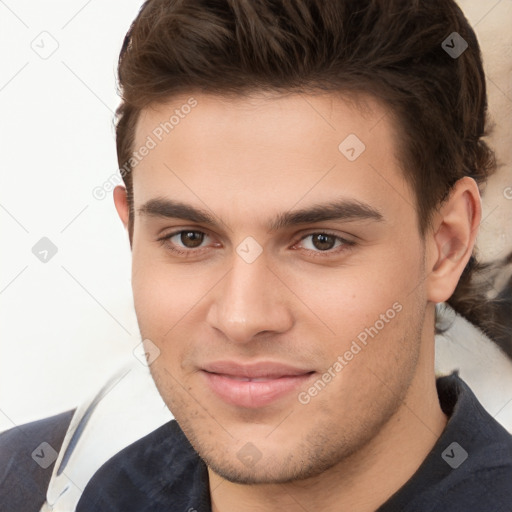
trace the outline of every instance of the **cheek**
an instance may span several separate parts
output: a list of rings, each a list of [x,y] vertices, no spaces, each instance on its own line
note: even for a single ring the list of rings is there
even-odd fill
[[[134,243],[132,270],[132,286],[135,310],[142,333],[147,337],[153,337],[157,340],[161,339],[185,312],[184,310],[189,301],[187,295],[191,290],[181,287],[175,278],[176,270],[159,262],[155,261],[153,256],[147,250],[139,249]]]
[[[355,257],[349,260],[348,264],[330,268],[314,269],[308,272],[300,271],[288,273],[287,283],[297,296],[303,299],[318,323],[329,327],[330,334],[344,341],[351,340],[366,328],[378,321],[378,327],[382,327],[382,320],[388,325],[398,322],[385,322],[390,319],[395,320],[397,311],[405,307],[405,303],[410,302],[410,295],[422,281],[421,267],[418,263],[420,255],[418,247],[410,247],[405,251],[400,247],[382,247],[373,250],[371,255],[365,256],[364,261]]]
[[[134,244],[132,270],[132,286],[135,308],[139,325],[142,335],[162,344],[178,333],[194,318],[195,326],[200,316],[204,319],[207,300],[207,292],[217,283],[219,273],[211,268],[199,268],[195,265],[179,264],[170,263],[166,258],[165,253],[152,250],[146,246],[139,247]],[[175,344],[180,337],[174,337]]]

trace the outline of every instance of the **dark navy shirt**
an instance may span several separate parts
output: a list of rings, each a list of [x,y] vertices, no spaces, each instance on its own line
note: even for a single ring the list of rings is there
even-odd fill
[[[483,407],[455,371],[452,375],[437,379],[437,389],[442,409],[449,419],[444,431],[431,451],[414,475],[388,500],[376,512],[512,512],[512,437]],[[78,504],[76,512],[193,512],[211,512],[207,467],[192,447],[177,423],[173,420],[119,452],[102,466],[88,483]]]

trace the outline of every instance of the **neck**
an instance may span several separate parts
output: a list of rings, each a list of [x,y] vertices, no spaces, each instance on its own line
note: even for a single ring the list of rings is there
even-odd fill
[[[345,510],[357,512],[373,512],[406,483],[419,467],[433,447],[447,424],[447,419],[440,407],[435,382],[434,369],[434,350],[432,344],[424,343],[423,364],[420,364],[403,403],[378,434],[363,448],[347,457],[321,475],[305,480],[284,484],[247,485],[237,484],[225,480],[208,468],[212,506],[212,512],[263,512],[281,509],[295,512],[320,509],[326,512]],[[421,368],[429,369],[421,372]]]

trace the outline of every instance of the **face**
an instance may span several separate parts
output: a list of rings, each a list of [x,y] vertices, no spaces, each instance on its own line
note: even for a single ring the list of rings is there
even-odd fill
[[[414,196],[403,179],[396,159],[393,127],[382,106],[368,98],[364,110],[334,95],[253,96],[232,100],[196,93],[144,111],[137,125],[135,147],[151,146],[134,170],[133,292],[139,327],[152,361],[150,368],[158,390],[196,450],[214,472],[231,481],[244,483],[285,482],[315,476],[344,460],[378,435],[398,410],[422,363],[420,349],[425,337],[424,245],[417,229]]]

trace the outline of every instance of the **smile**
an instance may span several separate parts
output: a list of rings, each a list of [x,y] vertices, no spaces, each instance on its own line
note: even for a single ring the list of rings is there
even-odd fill
[[[241,365],[225,362],[227,363],[216,363],[208,366],[200,372],[205,380],[208,387],[214,394],[224,402],[233,406],[253,409],[263,407],[285,397],[304,385],[314,376],[316,372],[273,363],[262,363],[255,365]]]

